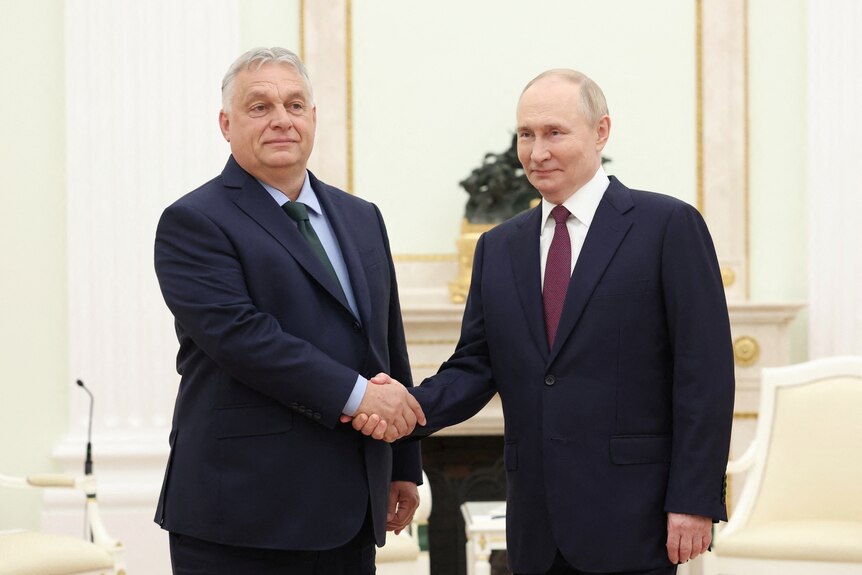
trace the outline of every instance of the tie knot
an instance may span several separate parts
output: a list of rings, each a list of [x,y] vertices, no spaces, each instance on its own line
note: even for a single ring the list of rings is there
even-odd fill
[[[561,205],[558,205],[551,210],[551,215],[554,219],[557,224],[561,224],[565,223],[568,218],[570,214],[568,209]]]
[[[302,203],[293,201],[289,201],[282,205],[282,209],[296,222],[304,221],[308,221],[309,219],[306,205]]]

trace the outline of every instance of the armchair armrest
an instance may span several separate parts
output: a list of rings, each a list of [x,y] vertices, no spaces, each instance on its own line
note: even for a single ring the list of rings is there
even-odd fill
[[[110,537],[100,517],[96,494],[96,479],[94,475],[85,475],[77,476],[65,474],[36,474],[24,477],[12,476],[0,474],[0,486],[15,488],[31,489],[35,488],[39,489],[52,488],[72,489],[82,492],[86,497],[87,521],[93,537],[93,542],[106,550],[121,549],[122,543]]]
[[[755,462],[756,446],[756,439],[749,446],[743,454],[739,458],[729,461],[726,470],[727,475],[731,475],[749,470]]]

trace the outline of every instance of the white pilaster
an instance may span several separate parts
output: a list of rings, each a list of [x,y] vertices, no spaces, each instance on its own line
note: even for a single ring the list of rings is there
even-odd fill
[[[827,2],[810,2],[808,13],[808,145],[809,250],[808,257],[810,295],[809,340],[811,358],[845,354],[862,354],[862,222],[862,172],[859,167],[862,150],[859,135],[862,131],[862,112],[858,107],[862,94],[862,79],[858,72],[862,67],[862,40],[858,32],[862,24],[862,5],[856,0],[831,0]],[[795,120],[787,118],[791,127]]]
[[[698,203],[713,235],[723,274],[727,276],[725,285],[727,298],[731,300],[743,300],[748,298],[748,208],[746,168],[747,156],[746,79],[745,75],[747,54],[745,48],[745,0],[699,0],[702,7],[702,20],[699,24],[702,31],[701,78],[702,118],[700,135],[702,156],[699,160],[702,172],[702,194]]]
[[[351,127],[349,112],[350,100],[349,21],[351,0],[329,0],[325,2],[308,1],[304,2],[304,15],[302,24],[304,31],[304,61],[307,65],[314,88],[315,103],[317,108],[317,126],[314,151],[309,162],[309,168],[320,178],[330,184],[348,191],[352,184],[350,149]]]
[[[151,522],[167,453],[167,438],[178,379],[173,360],[177,348],[171,317],[162,300],[152,266],[154,229],[162,210],[175,199],[219,173],[229,152],[218,129],[221,77],[239,51],[238,0],[135,1],[131,0],[68,0],[65,5],[69,281],[70,381],[80,377],[96,396],[93,424],[93,450],[106,522],[128,545],[130,573],[167,573],[164,540]],[[62,467],[79,472],[86,439],[88,401],[84,392],[70,392],[70,432],[54,452]],[[44,515],[45,524],[80,532],[80,522],[74,518],[78,502],[47,499]]]

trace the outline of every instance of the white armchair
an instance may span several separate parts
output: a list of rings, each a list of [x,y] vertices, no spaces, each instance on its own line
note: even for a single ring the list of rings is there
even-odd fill
[[[62,475],[35,475],[27,477],[14,477],[0,474],[0,487],[21,488],[25,489],[62,488],[78,490],[86,496],[86,511],[93,542],[65,535],[17,530],[0,532],[0,573],[8,575],[125,575],[124,549],[122,544],[109,536],[100,518],[97,505],[95,476],[91,475],[78,476]]]
[[[397,535],[391,532],[387,533],[386,545],[377,549],[376,563],[377,567],[377,575],[427,575],[429,571],[429,565],[427,553],[420,550],[418,531],[420,525],[426,525],[431,512],[432,504],[430,485],[427,476],[423,473],[423,484],[419,486],[420,503],[415,513],[409,532],[406,530]]]
[[[716,533],[712,552],[704,556],[704,575],[815,575],[862,574],[862,357],[834,357],[791,366],[763,370],[760,411],[753,443],[740,459],[729,462],[727,473],[749,472],[737,506],[725,527]]]

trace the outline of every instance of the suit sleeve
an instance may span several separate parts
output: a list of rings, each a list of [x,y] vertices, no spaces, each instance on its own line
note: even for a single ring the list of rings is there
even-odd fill
[[[409,388],[413,386],[412,373],[409,361],[401,311],[395,269],[384,221],[379,211],[375,205],[375,212],[377,216],[384,241],[384,245],[391,278],[388,318],[388,350],[390,375]],[[418,443],[397,443],[393,445],[393,458],[392,481],[410,481],[418,484],[422,484],[421,448]]]
[[[663,244],[662,267],[663,294],[673,359],[673,441],[671,465],[665,505],[666,511],[711,517],[715,520],[726,520],[724,480],[729,448],[734,398],[734,366],[727,306],[714,247],[705,223],[699,213],[691,205],[677,207],[669,218]]]
[[[162,214],[157,230],[155,244],[155,267],[161,290],[181,332],[181,346],[190,344],[183,337],[190,338],[206,355],[233,378],[289,407],[308,406],[320,414],[319,422],[331,428],[337,426],[341,411],[356,382],[357,372],[336,361],[311,344],[284,331],[273,316],[256,308],[246,286],[243,268],[231,241],[215,222],[199,211],[189,206],[173,205]],[[325,380],[328,385],[314,385]]]
[[[412,392],[422,407],[428,422],[424,428],[417,428],[414,434],[418,436],[428,435],[440,429],[463,422],[479,412],[493,397],[497,390],[492,373],[489,349],[485,333],[484,313],[482,299],[482,272],[485,255],[485,235],[481,235],[475,252],[471,282],[463,318],[460,338],[454,353],[441,367],[436,375],[426,379]]]

